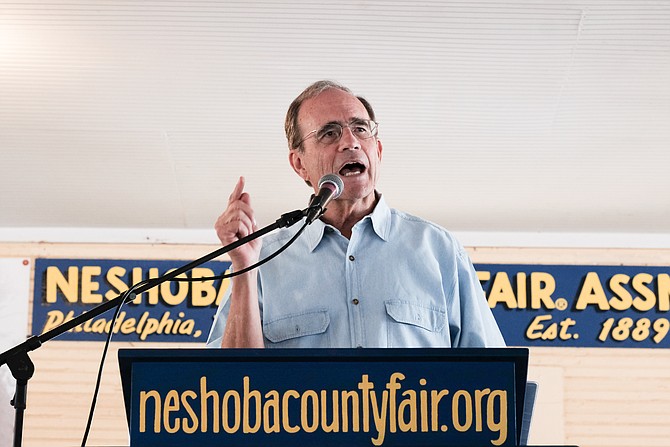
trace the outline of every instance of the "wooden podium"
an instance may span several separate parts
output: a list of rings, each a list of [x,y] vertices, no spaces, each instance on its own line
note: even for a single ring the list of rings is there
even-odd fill
[[[498,349],[284,349],[280,350],[166,349],[119,349],[119,362],[132,447],[167,446],[467,446],[519,446],[528,363],[528,350],[521,348]]]

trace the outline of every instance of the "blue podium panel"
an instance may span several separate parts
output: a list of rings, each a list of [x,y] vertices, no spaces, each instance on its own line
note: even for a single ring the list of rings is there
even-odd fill
[[[167,446],[341,446],[405,446],[414,445],[437,446],[516,446],[519,439],[527,370],[528,349],[306,349],[292,350],[154,349],[120,349],[119,356],[132,447]]]

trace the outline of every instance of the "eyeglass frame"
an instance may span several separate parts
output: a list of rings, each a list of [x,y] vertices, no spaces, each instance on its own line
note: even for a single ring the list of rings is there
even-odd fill
[[[297,143],[296,148],[300,148],[303,142],[323,129],[327,126],[338,125],[341,129],[341,133],[338,139],[330,143],[323,143],[317,139],[317,143],[326,145],[336,143],[340,141],[344,133],[344,128],[347,127],[357,139],[367,140],[378,135],[378,131],[379,123],[372,119],[364,119],[354,118],[348,123],[344,125],[339,122],[330,122],[325,124],[319,128],[308,132],[306,136]],[[371,136],[364,138],[357,137],[352,128],[353,124],[367,122],[371,130]],[[370,124],[374,124],[374,127]]]

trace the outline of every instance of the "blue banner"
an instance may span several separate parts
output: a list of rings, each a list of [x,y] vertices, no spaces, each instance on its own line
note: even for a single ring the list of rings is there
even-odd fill
[[[670,347],[670,317],[670,267],[507,264],[476,264],[476,269],[487,299],[508,345],[517,346],[619,347],[664,348]],[[114,330],[114,340],[121,341],[205,342],[215,312],[229,285],[229,280],[189,282],[167,282],[144,293],[122,308],[119,318],[111,329],[111,311],[81,325],[59,337],[68,340],[104,340],[110,329]],[[36,259],[32,322],[34,330],[43,333],[118,295],[132,285],[149,278],[154,278],[184,265],[189,261],[144,260]],[[211,261],[185,274],[188,278],[200,278],[221,275],[229,269],[230,262]]]
[[[523,265],[479,264],[475,267],[489,303],[508,345],[517,346],[613,347],[664,348],[670,347],[670,322],[668,312],[670,308],[670,267],[625,266],[549,265]]]
[[[115,341],[194,342],[205,343],[217,307],[229,285],[229,280],[209,280],[190,282],[166,282],[141,294],[133,301],[123,306],[112,329],[113,310],[105,313],[61,335],[58,339],[71,340],[104,340],[111,329]],[[142,260],[37,259],[35,266],[35,280],[32,322],[34,330],[43,333],[99,305],[105,301],[113,299],[133,285],[145,279],[155,278],[184,265],[190,261]],[[230,266],[229,262],[210,261],[183,275],[189,278],[206,278],[223,274]]]

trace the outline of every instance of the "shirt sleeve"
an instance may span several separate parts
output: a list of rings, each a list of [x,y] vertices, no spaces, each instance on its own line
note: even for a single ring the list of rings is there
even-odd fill
[[[229,287],[217,309],[206,343],[206,348],[220,348],[221,346],[223,336],[229,310],[229,306],[231,291],[232,287]]]
[[[459,244],[457,250],[457,279],[455,295],[452,303],[450,327],[453,347],[506,347],[505,342],[487,301],[473,265],[464,248]]]

